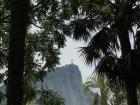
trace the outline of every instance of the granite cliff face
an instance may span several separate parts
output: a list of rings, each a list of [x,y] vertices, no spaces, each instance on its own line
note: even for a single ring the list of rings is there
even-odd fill
[[[73,64],[69,64],[71,65],[67,65],[59,68],[54,71],[50,72],[45,79],[46,82],[48,87],[51,89],[52,89],[58,92],[58,94],[65,98],[65,101],[66,105],[91,105],[91,102],[88,102],[87,97],[89,96],[85,96],[84,92],[82,88],[82,81],[81,72],[79,70],[78,66],[77,66]],[[90,101],[92,101],[91,99]]]
[[[65,65],[67,66],[60,67],[53,71],[49,72],[45,78],[44,77],[44,82],[47,84],[48,88],[52,89],[58,93],[59,95],[65,99],[65,105],[92,105],[93,99],[95,95],[94,93],[90,91],[86,93],[83,90],[82,85],[82,81],[81,72],[79,70],[78,66],[74,65],[75,64],[71,64],[69,65]],[[4,86],[0,86],[0,92],[4,92],[6,89],[6,87]],[[6,105],[6,100],[3,100],[2,105]],[[40,83],[37,83],[37,87],[39,88],[41,87]]]

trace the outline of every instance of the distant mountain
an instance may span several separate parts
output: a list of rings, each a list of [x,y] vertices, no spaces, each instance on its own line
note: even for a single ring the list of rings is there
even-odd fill
[[[65,98],[66,105],[92,105],[94,95],[95,94],[91,92],[91,91],[85,94],[82,87],[82,80],[81,73],[78,67],[79,66],[77,66],[73,64],[69,64],[71,65],[67,65],[56,69],[56,70],[49,73],[48,74],[45,78],[46,79],[44,79],[48,87],[49,88],[54,90],[60,95]]]
[[[55,91],[62,97],[65,99],[65,105],[92,105],[94,99],[93,99],[95,95],[97,95],[98,94],[94,94],[92,91],[88,91],[86,94],[83,90],[82,85],[82,80],[81,73],[78,67],[79,66],[73,65],[75,64],[72,64],[68,65],[61,67],[58,68],[53,71],[49,72],[45,78],[44,77],[44,82],[47,84],[48,88],[49,88]],[[6,89],[6,87],[4,86],[0,86],[0,92],[4,92]],[[41,86],[41,84],[39,83],[37,83],[37,87],[40,88]],[[2,105],[5,105],[5,101],[6,101],[5,99],[2,103]]]

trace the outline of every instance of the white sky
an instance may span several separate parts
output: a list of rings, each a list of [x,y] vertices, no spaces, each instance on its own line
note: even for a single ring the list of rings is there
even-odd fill
[[[90,67],[87,65],[86,65],[84,61],[80,55],[80,52],[77,51],[79,51],[79,47],[82,47],[86,45],[86,43],[82,41],[76,41],[71,39],[73,38],[67,38],[66,45],[65,47],[61,49],[61,53],[62,53],[60,56],[60,65],[58,66],[63,66],[67,64],[71,64],[71,63],[73,59],[73,63],[77,65],[79,68],[81,72],[83,81],[84,83],[90,75],[91,75],[93,70],[94,70],[94,67]],[[32,27],[32,31],[36,31],[39,29],[33,26]]]
[[[75,41],[69,38],[68,38],[66,42],[66,46],[62,49],[61,50],[62,55],[61,53],[60,57],[60,66],[63,66],[67,64],[71,64],[73,59],[73,63],[77,65],[79,68],[81,72],[83,80],[84,83],[90,75],[91,75],[93,70],[94,70],[94,67],[90,67],[86,65],[82,57],[81,55],[80,57],[80,52],[77,51],[79,51],[79,47],[82,47],[86,45],[86,43],[81,41],[82,42],[78,41]]]

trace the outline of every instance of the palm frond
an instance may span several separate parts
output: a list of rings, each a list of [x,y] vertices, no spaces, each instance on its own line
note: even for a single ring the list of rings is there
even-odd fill
[[[112,83],[112,82],[116,82],[117,81],[119,76],[118,71],[117,67],[116,69],[117,65],[116,67],[118,60],[118,58],[117,57],[113,55],[108,55],[110,56],[106,56],[102,58],[101,59],[98,64],[96,68],[95,69],[99,76],[100,75],[104,75],[105,74],[108,79],[108,81]]]
[[[117,34],[113,31],[110,29],[106,27],[105,27],[95,35],[92,38],[89,43],[86,47],[81,47],[81,50],[80,50],[82,54],[82,57],[83,55],[87,64],[92,64],[94,60],[98,60],[99,59],[104,55],[108,55],[113,54],[115,50],[119,50],[119,46],[117,38]]]
[[[88,92],[86,91],[90,90],[90,88],[99,88],[97,81],[96,82],[95,78],[90,78],[90,80],[86,81],[83,86],[85,92]]]
[[[88,47],[81,47],[81,51],[80,49],[81,55],[82,55],[84,59],[87,64],[92,65],[93,61],[97,62],[94,60],[99,60],[99,59],[101,56],[101,52],[99,50],[95,50],[94,47],[90,46],[86,46]]]
[[[99,95],[96,94],[94,97],[93,105],[99,105],[100,101],[100,99]]]
[[[74,33],[73,38],[73,39],[78,40],[82,40],[86,41],[90,38],[90,34],[86,25],[87,25],[86,20],[84,19],[79,19],[74,21],[73,20],[72,25],[74,26],[73,35]]]

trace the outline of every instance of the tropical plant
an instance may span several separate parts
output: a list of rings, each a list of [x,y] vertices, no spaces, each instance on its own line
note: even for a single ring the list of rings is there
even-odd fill
[[[54,68],[58,63],[59,65],[59,59],[58,55],[60,54],[59,49],[60,48],[64,47],[65,43],[65,35],[69,34],[68,26],[65,21],[66,19],[63,20],[62,17],[67,18],[68,17],[64,17],[63,5],[66,1],[50,0],[52,1],[44,0],[25,0],[21,1],[15,0],[8,1],[10,0],[0,0],[0,55],[0,69],[6,69],[5,73],[2,74],[4,78],[1,78],[1,84],[5,83],[7,86],[8,84],[7,88],[8,104],[13,105],[17,104],[22,105],[20,104],[24,102],[24,96],[28,95],[25,90],[25,86],[31,86],[33,85],[27,84],[33,82],[39,79],[34,78],[34,75],[41,71],[45,70],[49,70],[50,68]],[[34,32],[32,27],[36,27],[36,28],[35,32]],[[9,35],[9,25],[10,27],[10,38]],[[39,61],[37,60],[44,62],[41,65]],[[19,57],[18,58],[18,54],[23,54]],[[36,59],[37,56],[39,56],[39,59]],[[8,73],[7,70],[8,66],[9,68]],[[26,36],[26,31],[28,31],[27,34]],[[39,77],[42,78],[42,75]],[[9,53],[9,57],[8,59],[8,55]],[[8,61],[9,59],[9,63],[8,65]],[[7,80],[7,76],[8,74],[8,78]],[[27,82],[28,81],[28,83],[24,83]],[[19,85],[18,87],[16,86]],[[33,88],[28,88],[31,89]]]
[[[93,101],[93,105],[100,105],[98,104],[104,105],[108,105],[108,103],[109,97],[108,99],[109,95],[109,88],[107,84],[106,85],[106,81],[105,78],[101,77],[96,77],[98,78],[94,77],[92,77],[88,79],[87,82],[84,83],[84,86],[85,90],[96,89],[94,88],[98,89],[96,88],[100,89],[100,92],[97,93],[99,96],[96,95]]]
[[[93,101],[93,105],[100,105],[98,104],[105,105],[126,105],[125,101],[126,102],[125,92],[120,88],[122,87],[118,86],[116,88],[112,88],[112,87],[108,82],[106,76],[95,76],[95,75],[93,76],[86,81],[88,82],[85,82],[84,87],[86,91],[93,89],[97,89],[97,88],[101,91],[96,93],[97,94],[99,94],[95,96]]]
[[[121,84],[126,88],[127,98],[128,105],[138,105],[136,90],[139,83],[140,78],[139,77],[139,71],[138,69],[140,64],[139,40],[139,22],[140,13],[139,15],[140,7],[139,8],[140,3],[139,0],[84,0],[80,0],[75,2],[75,3],[77,3],[77,7],[72,9],[76,12],[73,16],[74,17],[71,22],[71,24],[74,28],[73,29],[73,38],[77,40],[82,40],[80,39],[87,41],[92,35],[92,37],[87,46],[81,48],[82,55],[85,59],[86,63],[91,65],[93,62],[97,62],[96,64],[98,63],[95,70],[97,71],[99,75],[102,74],[106,74],[110,83],[113,83],[113,86],[115,86],[116,82],[120,81]],[[134,42],[130,41],[130,39],[134,39]],[[138,34],[134,34],[136,29],[137,33]]]
[[[62,99],[61,96],[60,96],[55,92],[49,89],[41,91],[41,95],[38,100],[39,105],[65,105],[63,97]]]
[[[56,94],[58,93],[53,90],[47,88],[47,86],[44,87],[44,85],[46,85],[45,81],[40,81],[41,87],[38,87],[37,90],[38,96],[37,94],[35,103],[41,105],[65,105],[65,104],[64,97],[63,99],[60,95]]]

